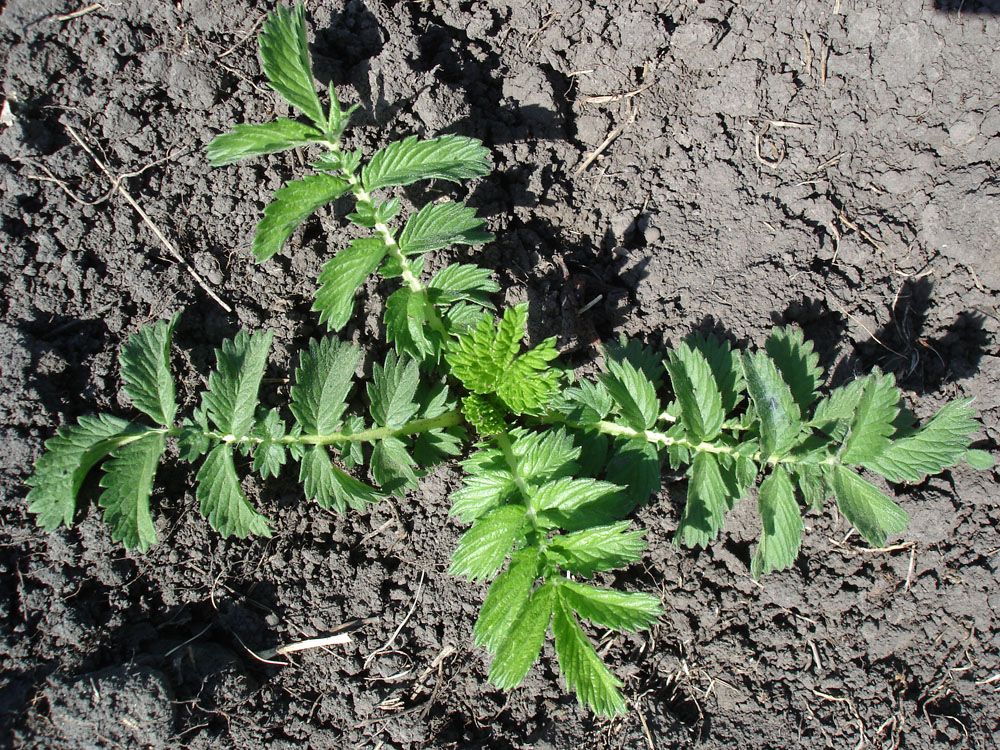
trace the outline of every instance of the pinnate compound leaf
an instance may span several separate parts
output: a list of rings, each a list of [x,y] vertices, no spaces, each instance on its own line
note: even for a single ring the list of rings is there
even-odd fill
[[[712,441],[718,436],[725,416],[722,406],[722,399],[712,371],[703,353],[683,343],[670,353],[664,364],[671,377],[671,381],[681,409],[682,423],[693,442]]]
[[[233,132],[223,134],[216,137],[208,146],[206,150],[210,165],[216,167],[227,165],[247,158],[274,153],[314,143],[323,139],[323,134],[314,127],[286,118],[280,118],[274,122],[262,124],[241,124],[235,126]]]
[[[340,251],[331,259],[325,263],[318,279],[320,287],[317,291],[312,309],[320,313],[320,321],[333,330],[340,330],[348,321],[353,313],[355,293],[368,277],[381,263],[388,251],[387,247],[380,238],[359,238],[352,241],[348,247]]]
[[[133,439],[128,421],[104,414],[93,417],[81,417],[77,425],[61,427],[55,436],[45,441],[45,451],[34,464],[34,472],[25,482],[31,489],[26,497],[30,512],[36,515],[36,524],[50,532],[62,524],[72,528],[77,495],[90,470],[124,440]]]
[[[518,686],[539,656],[546,632],[549,626],[556,598],[555,587],[551,584],[544,584],[533,592],[529,603],[522,609],[506,637],[497,649],[494,660],[490,667],[489,680],[502,689],[509,690]]]
[[[478,520],[470,529],[463,534],[453,555],[449,572],[454,575],[466,578],[474,582],[490,577],[497,572],[510,552],[515,540],[520,533],[524,520],[526,508],[516,503],[497,508]]]
[[[793,446],[802,429],[800,410],[787,383],[783,379],[774,362],[763,352],[743,353],[742,363],[748,391],[759,416],[761,459],[765,460],[776,455],[780,456]]]
[[[298,2],[293,10],[279,6],[267,19],[258,38],[262,65],[271,87],[321,128],[329,126],[315,90],[310,64],[304,7]]]
[[[622,417],[628,426],[639,431],[650,429],[655,423],[660,410],[660,404],[653,384],[647,376],[628,361],[617,362],[609,359],[606,363],[608,368],[608,373],[603,373],[598,377],[622,412]]]
[[[686,505],[673,542],[689,547],[697,546],[705,547],[716,537],[724,522],[725,515],[733,506],[739,497],[734,495],[732,483],[725,482],[719,459],[715,454],[704,452],[697,452],[694,457],[690,470]]]
[[[373,488],[355,479],[334,465],[325,446],[314,445],[308,448],[302,457],[300,467],[300,478],[307,498],[315,501],[322,507],[344,513],[348,507],[363,511],[368,503],[374,503],[381,499],[380,493]]]
[[[970,398],[951,402],[944,406],[927,423],[913,431],[895,438],[878,456],[864,461],[865,468],[875,472],[894,482],[920,482],[928,475],[932,475],[954,465],[967,456],[966,450],[972,436],[979,428]],[[978,466],[969,461],[976,468],[990,468],[993,462],[991,458],[989,463],[982,461]]]
[[[301,427],[304,434],[331,434],[341,426],[341,418],[346,408],[346,398],[352,386],[354,376],[360,357],[360,352],[357,347],[330,336],[317,340],[311,340],[307,350],[301,352],[299,365],[295,374],[295,382],[290,391],[291,400],[290,409]]]
[[[898,505],[887,497],[873,485],[861,477],[851,469],[844,466],[830,466],[828,482],[836,498],[840,510],[871,546],[882,547],[889,536],[904,531],[909,522],[908,514]]]
[[[794,399],[803,415],[816,399],[818,390],[823,380],[823,371],[819,365],[819,355],[814,352],[813,342],[805,340],[801,329],[791,326],[775,327],[765,343],[765,349],[775,363],[785,382],[789,385]]]
[[[580,705],[588,707],[602,718],[625,713],[625,701],[618,689],[624,684],[611,673],[596,652],[588,637],[584,633],[563,594],[562,587],[558,587],[555,599],[551,623],[560,670],[565,678],[568,689],[576,691]]]
[[[648,628],[662,613],[662,607],[659,599],[649,594],[638,592],[628,593],[565,580],[560,582],[559,595],[579,616],[603,627],[618,631],[634,632]]]
[[[586,577],[590,577],[597,572],[617,569],[639,560],[642,552],[647,546],[643,538],[644,534],[642,530],[629,530],[629,521],[623,521],[612,524],[590,528],[566,535],[558,535],[553,537],[547,552],[555,555],[561,568]]]
[[[123,388],[135,407],[149,416],[160,425],[171,427],[177,410],[174,385],[170,370],[170,345],[172,334],[180,315],[176,313],[169,321],[162,320],[152,326],[144,326],[136,333],[130,336],[127,343],[122,347],[119,358]]]
[[[224,341],[220,349],[216,351],[217,367],[209,376],[209,390],[203,394],[203,406],[208,417],[221,433],[238,437],[248,436],[254,421],[255,412],[258,402],[258,391],[265,370],[273,331],[256,331],[252,336],[243,331],[239,332],[234,339]]]
[[[493,235],[479,230],[484,221],[476,217],[475,210],[461,203],[448,201],[440,203],[428,203],[417,212],[409,217],[400,235],[398,242],[401,251],[407,255],[425,253],[441,249],[453,244],[475,245],[484,243],[493,239]]]
[[[415,400],[416,391],[419,384],[419,362],[406,356],[398,358],[391,350],[387,355],[384,365],[374,364],[372,378],[367,387],[370,403],[370,413],[377,426],[400,427],[413,418],[419,410],[419,405]]]
[[[889,437],[894,431],[893,423],[899,411],[900,392],[895,386],[894,378],[891,374],[885,375],[870,375],[864,379],[864,387],[855,409],[843,446],[841,457],[842,462],[851,465],[856,465],[876,459],[890,443]]]
[[[297,180],[291,181],[275,192],[274,200],[266,206],[263,217],[257,226],[253,244],[253,251],[258,261],[263,262],[277,254],[297,227],[319,208],[336,199],[348,191],[350,185],[345,181],[330,174],[316,174]]]
[[[253,508],[243,492],[234,464],[233,445],[229,443],[219,443],[208,453],[196,476],[196,496],[199,501],[201,512],[216,531],[225,536],[234,535],[243,539],[251,534],[267,537],[271,537],[271,530],[267,519]]]
[[[416,136],[410,136],[401,141],[394,142],[374,154],[370,161],[362,168],[362,181],[366,190],[371,191],[382,187],[407,185],[423,179],[442,179],[454,182],[486,175],[491,171],[489,152],[478,140],[454,135],[447,135],[428,140],[418,140]]]
[[[776,570],[782,570],[791,566],[798,554],[803,530],[803,522],[790,477],[782,465],[776,465],[772,473],[761,483],[759,490],[758,508],[762,521],[762,534],[751,562],[751,573],[756,578]]]
[[[122,542],[127,549],[139,549],[142,553],[158,540],[150,512],[149,504],[154,476],[165,446],[163,434],[156,432],[121,446],[112,451],[110,459],[103,464],[104,473],[99,483],[104,489],[98,503],[104,510],[104,520],[110,526],[113,541]]]
[[[484,647],[491,653],[495,654],[530,601],[532,589],[539,575],[540,551],[536,546],[513,554],[508,570],[500,574],[492,583],[480,611],[473,633],[476,645]]]

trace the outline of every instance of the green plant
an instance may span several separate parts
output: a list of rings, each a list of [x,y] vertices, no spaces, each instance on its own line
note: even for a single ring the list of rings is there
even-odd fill
[[[727,512],[756,486],[762,533],[749,565],[754,576],[789,567],[797,556],[803,529],[801,504],[819,511],[830,496],[867,542],[877,546],[906,527],[907,513],[860,474],[867,470],[893,482],[918,481],[964,460],[979,468],[993,465],[989,455],[968,448],[978,425],[968,399],[951,403],[918,428],[891,376],[878,371],[821,395],[825,378],[812,347],[795,328],[775,328],[762,351],[740,353],[716,338],[691,336],[661,358],[633,341],[606,347],[606,373],[579,382],[557,365],[553,340],[525,349],[527,306],[508,307],[496,320],[488,295],[498,290],[488,271],[468,264],[446,266],[425,284],[421,279],[423,254],[454,243],[477,244],[487,239],[472,211],[460,203],[430,204],[413,214],[399,234],[388,225],[402,207],[398,200],[376,201],[371,191],[432,178],[458,180],[487,173],[488,155],[479,142],[454,136],[389,144],[362,167],[362,155],[339,148],[348,115],[331,90],[326,114],[312,88],[302,9],[272,13],[260,36],[263,67],[275,89],[312,121],[238,126],[208,149],[215,164],[302,145],[323,144],[328,151],[316,162],[321,173],[281,188],[258,227],[254,250],[263,261],[275,254],[298,223],[324,203],[351,192],[357,204],[349,218],[375,235],[354,241],[325,264],[315,304],[322,321],[335,330],[349,321],[357,288],[374,270],[403,283],[385,302],[386,337],[395,346],[372,370],[365,413],[350,413],[352,384],[362,353],[331,335],[314,341],[300,354],[287,410],[261,408],[259,394],[272,334],[243,332],[223,343],[199,406],[180,421],[169,364],[175,316],[131,335],[120,355],[123,389],[153,424],[138,424],[107,415],[82,418],[50,439],[28,482],[30,510],[46,530],[73,523],[78,494],[90,469],[102,463],[100,503],[114,539],[142,551],[157,540],[150,509],[151,488],[168,438],[178,440],[180,459],[198,464],[194,490],[202,513],[221,534],[269,536],[270,524],[249,502],[241,487],[236,458],[244,455],[263,479],[278,475],[289,459],[296,461],[306,497],[332,510],[362,509],[385,494],[412,490],[428,467],[463,454],[469,429],[479,440],[463,461],[463,485],[451,496],[451,514],[469,525],[452,557],[451,573],[475,581],[492,581],[474,630],[475,642],[493,654],[490,679],[505,690],[521,684],[551,630],[561,673],[581,702],[605,717],[625,710],[620,682],[601,661],[579,620],[621,632],[644,629],[661,614],[660,601],[649,594],[618,591],[588,581],[642,559],[644,533],[623,519],[660,487],[662,462],[687,475],[687,501],[674,540],[677,545],[705,546],[719,534]],[[373,486],[353,476],[365,466]]]

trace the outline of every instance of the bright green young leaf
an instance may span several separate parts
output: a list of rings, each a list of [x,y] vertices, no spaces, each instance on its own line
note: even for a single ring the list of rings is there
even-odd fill
[[[583,631],[572,611],[571,606],[563,597],[562,587],[558,587],[553,608],[552,628],[559,665],[569,690],[575,690],[580,704],[589,708],[603,718],[625,713],[625,701],[618,689],[624,684],[611,673],[596,652],[589,639]]]
[[[385,492],[391,492],[401,496],[403,489],[408,488],[413,489],[417,487],[418,481],[423,472],[416,471],[416,463],[403,442],[396,437],[388,437],[375,443],[372,453],[370,468],[373,479]]]
[[[203,393],[203,406],[209,418],[221,433],[241,437],[248,435],[254,422],[255,411],[258,403],[258,391],[265,370],[273,331],[258,331],[251,336],[241,330],[233,339],[224,341],[220,349],[216,350],[217,367],[209,376],[209,390]]]
[[[536,414],[541,412],[555,396],[559,377],[558,370],[550,369],[547,364],[558,357],[554,338],[548,338],[537,346],[524,352],[510,363],[497,385],[496,394],[515,414]]]
[[[502,689],[509,690],[519,685],[539,656],[546,632],[549,626],[556,598],[555,587],[551,584],[544,584],[534,591],[528,604],[520,613],[497,650],[489,674],[489,680]]]
[[[353,313],[355,293],[358,289],[383,260],[389,249],[381,239],[372,237],[354,239],[347,248],[340,251],[331,259],[325,263],[319,277],[320,287],[316,293],[312,309],[320,313],[320,322],[326,324],[331,330],[340,330],[348,321]]]
[[[733,351],[729,343],[714,336],[704,336],[695,334],[687,337],[685,341],[688,346],[701,352],[709,366],[721,397],[721,404],[725,414],[730,414],[742,400],[742,394],[747,390],[739,355]]]
[[[707,547],[708,543],[715,539],[724,522],[725,515],[733,506],[738,497],[733,496],[732,487],[725,482],[718,458],[715,454],[704,452],[697,452],[694,457],[690,470],[686,505],[673,542],[689,547]]]
[[[251,506],[242,489],[234,464],[233,447],[232,443],[220,443],[209,452],[196,476],[196,496],[199,501],[201,512],[216,531],[225,536],[233,535],[244,538],[251,534],[267,537],[272,536],[268,521]]]
[[[861,397],[858,402],[840,455],[843,464],[856,465],[869,461],[876,460],[890,443],[889,437],[894,431],[893,423],[899,411],[900,392],[895,386],[894,376],[888,375],[868,375]]]
[[[370,161],[362,168],[362,182],[367,191],[385,187],[407,185],[423,179],[441,179],[454,182],[486,175],[491,171],[489,152],[478,140],[454,135],[447,135],[428,140],[418,140],[414,135],[393,143],[374,154]]]
[[[762,534],[751,562],[751,573],[756,578],[776,570],[782,570],[791,566],[798,554],[803,530],[801,512],[795,498],[793,485],[785,468],[779,463],[759,487],[758,509],[762,520]]]
[[[490,309],[494,308],[488,296],[499,291],[499,287],[492,278],[492,271],[470,264],[454,264],[446,267],[434,275],[428,284],[430,299],[436,304],[450,304],[460,301],[466,301]]]
[[[294,9],[279,6],[266,20],[258,37],[262,66],[272,88],[309,118],[319,127],[324,128],[329,125],[315,90],[310,63],[304,8],[301,3],[297,3]]]
[[[847,467],[836,465],[829,468],[829,484],[837,500],[838,506],[845,516],[871,546],[882,547],[889,536],[903,532],[910,521],[907,513],[898,505],[883,494],[880,490]]]
[[[513,476],[499,451],[481,449],[461,463],[465,471],[462,487],[451,495],[452,506],[449,514],[458,517],[465,523],[470,523],[494,508],[505,503],[517,490]]]
[[[52,531],[61,524],[72,527],[77,495],[90,469],[123,442],[134,438],[129,431],[129,422],[104,414],[93,417],[81,417],[77,425],[61,427],[55,436],[45,441],[45,452],[35,461],[33,473],[25,482],[31,488],[27,496],[29,511],[37,516],[36,523],[47,531]]]
[[[398,358],[391,350],[386,356],[384,365],[374,364],[372,378],[367,387],[370,403],[370,413],[377,426],[400,427],[413,418],[420,409],[414,398],[419,384],[419,362],[407,357]]]
[[[301,352],[299,365],[295,373],[295,382],[290,391],[291,400],[290,409],[305,434],[331,434],[339,428],[360,356],[360,352],[357,347],[329,336],[319,340],[311,340],[307,350]]]
[[[566,535],[557,535],[552,538],[547,553],[555,556],[561,568],[589,578],[596,572],[618,569],[639,560],[642,552],[647,546],[643,538],[645,531],[639,530],[629,531],[629,521],[622,521],[609,525],[594,527]]]
[[[606,363],[608,368],[608,373],[603,373],[598,377],[622,412],[622,417],[628,426],[636,430],[641,431],[652,428],[660,411],[660,403],[653,385],[649,378],[640,370],[627,361],[618,362],[609,359]]]
[[[819,365],[819,356],[814,352],[813,343],[804,339],[802,330],[791,325],[773,329],[765,344],[765,349],[775,363],[785,382],[789,385],[794,399],[803,415],[817,398],[817,391],[823,380],[823,372]]]
[[[314,174],[299,180],[291,181],[275,192],[274,200],[265,208],[264,215],[257,226],[253,244],[253,251],[258,261],[263,262],[277,254],[297,227],[319,208],[336,199],[348,191],[350,185],[345,181],[330,174]]]
[[[497,508],[478,520],[461,538],[457,548],[453,555],[449,572],[453,575],[466,578],[474,582],[491,577],[501,567],[521,530],[524,520],[526,509],[521,505],[513,504]]]
[[[282,151],[293,148],[309,145],[323,139],[323,134],[314,127],[286,118],[280,118],[274,122],[263,124],[242,124],[234,126],[234,131],[217,136],[206,148],[210,166],[217,167],[227,165],[248,158]]]
[[[110,526],[113,541],[122,542],[127,549],[138,548],[142,553],[158,541],[150,512],[149,504],[153,481],[165,444],[163,433],[152,433],[140,439],[121,446],[112,451],[110,459],[103,464],[104,473],[100,481],[101,487],[105,488],[99,499],[99,505],[105,509],[104,520]]]
[[[664,364],[670,375],[671,381],[681,409],[682,423],[693,442],[712,441],[718,436],[725,416],[722,406],[721,395],[710,367],[703,353],[682,342],[675,350],[670,351]]]
[[[497,577],[490,586],[473,631],[476,645],[484,647],[491,653],[496,653],[529,603],[533,587],[539,575],[540,551],[536,546],[513,554],[509,568]]]
[[[578,459],[580,455],[580,448],[575,444],[573,439],[562,427],[544,431],[528,432],[514,431],[513,436],[512,449],[517,461],[519,474],[531,485],[539,485],[557,478],[567,476],[579,470]]]
[[[121,350],[119,358],[123,388],[135,407],[149,416],[160,425],[172,426],[177,408],[174,385],[170,370],[170,341],[180,313],[176,313],[169,321],[162,320],[151,326],[144,326],[136,333],[131,335]]]
[[[618,631],[634,632],[648,628],[663,612],[659,598],[642,592],[627,593],[566,580],[560,582],[559,595],[579,616],[603,627]]]
[[[494,236],[478,229],[484,224],[483,220],[476,217],[475,210],[461,203],[448,201],[440,203],[428,203],[408,219],[400,235],[398,242],[401,251],[407,255],[425,253],[441,249],[453,244],[476,245],[491,241]]]
[[[377,502],[382,497],[375,489],[355,479],[334,465],[325,446],[314,445],[308,448],[302,458],[300,466],[300,478],[307,498],[316,501],[322,508],[345,512],[348,507],[358,510],[364,510],[367,504]]]
[[[470,394],[462,399],[461,406],[463,416],[468,423],[473,426],[478,435],[485,437],[499,435],[507,431],[506,415],[508,411],[492,397],[475,394]]]
[[[877,457],[863,461],[865,468],[875,472],[894,482],[920,482],[928,475],[938,473],[956,464],[965,457],[971,437],[980,427],[975,417],[971,398],[951,402],[940,409],[934,417],[918,429],[902,436],[896,437]],[[985,461],[975,468],[989,468]]]
[[[619,504],[620,487],[610,483],[589,478],[573,479],[566,476],[544,484],[532,493],[531,504],[539,515],[539,525],[545,527],[553,526],[572,531],[609,523],[614,520],[614,514]]]
[[[773,361],[763,352],[743,353],[742,362],[748,390],[760,420],[760,435],[761,459],[766,460],[773,456],[780,456],[793,446],[802,429],[800,410],[789,387],[782,378]]]

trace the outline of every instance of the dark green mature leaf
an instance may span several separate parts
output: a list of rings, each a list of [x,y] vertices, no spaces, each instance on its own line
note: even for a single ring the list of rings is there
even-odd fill
[[[264,480],[270,477],[277,477],[287,458],[287,451],[285,445],[278,441],[285,436],[286,430],[285,425],[277,410],[272,409],[267,411],[258,421],[252,432],[252,436],[260,441],[253,446],[253,469],[259,473]]]
[[[512,504],[497,508],[478,520],[469,530],[464,533],[453,556],[449,572],[454,575],[466,578],[474,582],[494,575],[504,562],[522,528],[526,510],[524,506],[517,504]]]
[[[374,154],[371,160],[362,168],[362,181],[366,190],[371,191],[382,187],[407,185],[423,179],[442,179],[454,182],[486,175],[491,171],[489,152],[478,140],[454,135],[448,135],[428,140],[418,140],[414,135],[393,143]]]
[[[701,351],[682,343],[674,350],[670,351],[664,364],[670,375],[674,390],[681,409],[682,424],[693,442],[712,441],[718,436],[725,417],[720,392],[708,363]]]
[[[622,492],[622,502],[616,515],[623,516],[648,500],[651,494],[659,489],[661,484],[660,458],[655,445],[640,437],[628,441],[615,443],[614,455],[608,464],[605,472],[607,480],[624,488]]]
[[[564,580],[560,582],[559,595],[579,616],[604,627],[619,631],[634,632],[648,628],[663,612],[659,598],[648,594],[639,592],[629,593]]]
[[[900,392],[895,386],[894,376],[881,374],[865,377],[865,386],[859,399],[840,455],[843,462],[850,465],[857,465],[869,461],[876,460],[890,443],[889,437],[894,431],[893,423],[899,411]]]
[[[304,7],[298,2],[293,10],[279,6],[266,20],[258,37],[262,66],[272,88],[322,129],[329,125],[315,90],[311,70],[306,30]]]
[[[216,350],[217,367],[209,376],[209,390],[203,393],[202,403],[208,417],[221,433],[238,437],[247,436],[254,422],[254,416],[258,401],[258,391],[265,370],[273,331],[256,331],[252,336],[241,330],[233,339],[224,341],[220,349]]]
[[[151,326],[144,326],[136,333],[131,335],[121,350],[119,358],[123,388],[135,407],[163,426],[172,426],[177,409],[174,386],[170,370],[170,344],[173,331],[180,316],[179,311],[168,321],[162,320]]]
[[[842,443],[847,435],[859,401],[869,378],[862,378],[836,388],[818,402],[808,425],[819,430],[837,443]]]
[[[490,586],[473,631],[476,645],[484,647],[491,653],[496,653],[529,603],[533,587],[539,575],[540,551],[536,546],[515,553],[507,570],[496,578]]]
[[[696,546],[705,547],[716,537],[724,522],[725,515],[733,506],[738,497],[734,497],[733,486],[725,482],[718,458],[715,454],[704,452],[697,452],[694,457],[690,470],[686,505],[674,539],[674,543],[690,547]]]
[[[110,526],[113,541],[122,542],[127,549],[137,548],[143,552],[158,541],[150,512],[149,504],[154,476],[165,446],[163,433],[153,433],[112,450],[111,459],[103,464],[104,474],[99,483],[104,488],[98,504],[105,509],[104,520]]]
[[[751,574],[756,578],[776,570],[782,570],[791,566],[798,554],[803,530],[801,513],[794,495],[794,488],[787,472],[783,466],[777,465],[759,488],[758,508],[762,521],[762,534],[751,562]]]
[[[928,475],[935,474],[957,463],[965,457],[971,436],[981,427],[975,418],[975,411],[970,406],[972,398],[952,402],[942,407],[932,419],[916,430],[895,438],[878,456],[863,462],[865,468],[880,474],[890,481],[899,482],[920,482]],[[982,468],[990,468],[986,462],[981,462]]]
[[[416,470],[416,463],[403,442],[396,437],[389,437],[375,442],[370,463],[371,474],[376,483],[386,492],[391,492],[401,496],[404,489],[408,488],[413,489],[417,487],[419,478],[423,473]]]
[[[81,417],[77,425],[61,427],[55,436],[45,442],[45,451],[34,464],[34,472],[25,482],[31,489],[28,494],[29,512],[37,516],[36,523],[50,532],[62,523],[71,528],[76,505],[76,498],[89,471],[123,441],[135,438],[129,434],[129,422],[104,414],[94,417]]]
[[[370,413],[377,426],[400,427],[413,418],[420,409],[414,398],[419,384],[419,362],[408,357],[397,358],[391,350],[386,356],[384,365],[374,364],[372,378],[367,387],[370,403]]]
[[[585,529],[571,534],[554,536],[547,551],[551,555],[555,555],[561,568],[586,577],[590,577],[597,572],[621,568],[640,559],[641,553],[647,546],[643,538],[645,531],[639,530],[629,531],[629,521],[622,521],[617,523]]]
[[[291,181],[275,192],[274,200],[265,208],[264,215],[257,226],[253,244],[254,253],[260,263],[279,253],[294,230],[317,209],[338,198],[349,190],[348,182],[329,174],[316,174],[297,180]]]
[[[531,667],[537,660],[551,619],[556,597],[555,587],[551,584],[544,584],[534,591],[528,604],[520,613],[504,640],[498,648],[489,673],[489,680],[502,689],[509,690],[519,685]]]
[[[358,510],[364,510],[367,504],[378,502],[382,496],[377,490],[355,479],[342,470],[333,465],[326,447],[317,445],[308,448],[301,459],[300,478],[307,498],[315,501],[322,507],[344,513],[348,507]]]
[[[785,382],[789,385],[794,399],[803,415],[817,398],[817,391],[823,380],[823,372],[819,365],[819,356],[814,352],[813,343],[805,340],[801,329],[791,326],[773,329],[765,344],[765,349],[775,363]]]
[[[558,587],[553,608],[552,627],[560,670],[565,678],[568,689],[576,691],[580,704],[588,707],[601,717],[608,717],[625,713],[625,701],[618,689],[624,684],[612,674],[600,658],[572,612],[571,605],[564,599],[562,587]]]
[[[614,406],[614,402],[609,392],[600,382],[581,380],[572,387],[568,388],[563,392],[565,399],[564,406],[559,407],[571,422],[582,425],[595,425],[606,418]]]
[[[227,165],[247,158],[274,153],[297,147],[309,145],[323,139],[323,134],[314,127],[286,118],[279,118],[276,122],[261,124],[243,124],[234,126],[234,131],[217,136],[206,148],[210,166],[217,167]]]
[[[781,455],[791,448],[802,429],[800,411],[789,387],[782,378],[773,361],[763,352],[743,353],[742,362],[748,390],[760,420],[760,436],[761,460]]]
[[[461,203],[448,201],[440,203],[428,203],[417,212],[409,217],[400,235],[398,242],[401,251],[407,255],[430,252],[455,244],[473,245],[485,243],[493,239],[493,235],[479,230],[484,221],[476,217],[475,210]]]
[[[660,412],[660,403],[653,385],[648,377],[628,361],[617,362],[613,360],[607,360],[608,373],[599,374],[599,379],[620,409],[622,417],[628,426],[635,430],[642,431],[652,428]]]
[[[725,414],[730,414],[741,401],[746,385],[738,353],[734,352],[728,342],[712,336],[704,336],[695,334],[687,337],[685,341],[690,347],[701,352],[710,368],[721,397],[721,404]]]
[[[311,340],[307,350],[301,352],[299,366],[296,370],[295,382],[290,391],[291,398],[290,409],[305,434],[309,435],[334,433],[341,426],[341,418],[346,408],[346,398],[351,389],[355,372],[360,358],[360,352],[357,347],[330,336],[319,340]]]
[[[849,468],[835,465],[828,469],[828,482],[837,500],[838,506],[845,516],[857,529],[869,544],[875,547],[883,547],[889,535],[903,532],[910,521],[907,513],[898,505],[887,497],[877,488]]]
[[[609,342],[604,344],[603,351],[606,360],[612,360],[619,362],[627,361],[636,369],[644,373],[647,379],[658,389],[662,382],[663,374],[662,359],[655,351],[641,344],[638,340],[628,338],[622,333],[618,342]]]
[[[213,528],[224,536],[234,535],[243,538],[251,534],[270,537],[271,531],[268,520],[253,508],[244,494],[235,469],[232,443],[220,443],[209,452],[196,476],[196,496],[199,501],[201,513],[206,517]]]
[[[348,321],[353,313],[355,293],[368,277],[380,264],[389,250],[380,238],[355,238],[347,248],[340,251],[331,259],[325,263],[319,277],[320,287],[317,291],[312,309],[320,313],[320,322],[326,324],[331,330],[340,330]]]

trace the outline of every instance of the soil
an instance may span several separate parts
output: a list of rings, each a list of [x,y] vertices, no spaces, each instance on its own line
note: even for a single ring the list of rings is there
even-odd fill
[[[486,587],[451,578],[446,565],[462,526],[446,514],[458,473],[440,469],[405,499],[333,516],[303,502],[293,478],[246,486],[277,531],[271,540],[220,539],[198,514],[188,470],[170,458],[153,495],[161,543],[142,556],[113,545],[92,501],[82,502],[75,528],[47,534],[35,529],[23,503],[30,466],[58,425],[99,410],[128,414],[116,367],[116,349],[141,325],[182,309],[174,356],[184,404],[193,405],[220,341],[242,327],[276,330],[271,378],[284,378],[304,341],[320,332],[308,300],[329,244],[344,245],[343,212],[325,211],[292,238],[293,250],[263,266],[249,252],[255,224],[274,190],[305,164],[293,153],[210,171],[202,147],[233,124],[289,114],[264,85],[252,37],[269,3],[253,0],[68,3],[57,0],[7,0],[0,17],[3,88],[12,116],[0,128],[3,298],[0,302],[0,743],[7,748],[551,748],[996,747],[1000,724],[1000,517],[998,472],[957,468],[916,486],[891,488],[914,522],[883,550],[868,549],[834,511],[808,515],[803,552],[793,569],[753,582],[747,565],[757,530],[752,500],[735,508],[719,541],[703,552],[672,547],[685,485],[675,476],[635,519],[650,532],[645,562],[616,577],[618,585],[662,593],[666,612],[652,632],[602,641],[633,709],[622,720],[594,721],[559,684],[550,646],[523,686],[507,695],[486,683],[488,656],[471,645],[471,629]],[[316,76],[361,105],[349,143],[370,151],[401,135],[452,132],[481,138],[493,151],[496,171],[467,191],[434,184],[406,191],[415,203],[444,192],[468,197],[498,237],[483,250],[457,249],[436,261],[472,258],[496,270],[506,302],[529,300],[536,336],[555,335],[580,371],[594,370],[594,339],[627,334],[660,347],[693,330],[714,331],[741,344],[759,345],[773,323],[797,323],[814,339],[834,383],[877,365],[896,374],[914,410],[924,418],[949,398],[975,396],[985,425],[975,445],[995,453],[1000,435],[1000,245],[1000,22],[996,3],[914,0],[741,3],[611,0],[370,2],[323,0],[308,3]],[[233,311],[226,314],[167,252],[69,132],[76,132]],[[247,653],[327,633],[356,619],[352,644],[296,654],[285,667],[261,663]],[[384,288],[371,283],[348,337],[377,341]]]

